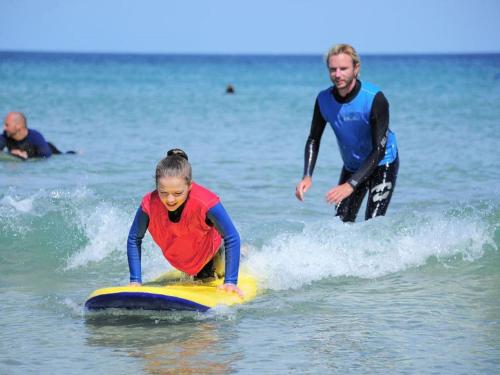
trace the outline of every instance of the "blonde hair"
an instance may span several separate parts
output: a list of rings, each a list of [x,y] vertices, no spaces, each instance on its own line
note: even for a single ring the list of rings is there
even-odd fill
[[[328,62],[330,57],[333,56],[341,54],[345,54],[350,56],[351,57],[353,62],[353,66],[360,65],[361,63],[360,59],[355,49],[351,45],[345,44],[337,44],[330,48],[329,50],[325,56],[325,61],[328,67]]]

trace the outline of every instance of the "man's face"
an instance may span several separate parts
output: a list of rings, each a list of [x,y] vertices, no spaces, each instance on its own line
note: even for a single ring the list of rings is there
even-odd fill
[[[14,115],[7,115],[4,121],[4,129],[6,134],[9,138],[13,138],[19,131],[21,127],[19,122]]]
[[[328,60],[328,66],[330,78],[331,80],[340,92],[344,90],[351,90],[354,86],[354,82],[358,74],[359,70],[359,64],[355,66],[352,59],[349,55],[341,53],[337,55],[332,55]]]

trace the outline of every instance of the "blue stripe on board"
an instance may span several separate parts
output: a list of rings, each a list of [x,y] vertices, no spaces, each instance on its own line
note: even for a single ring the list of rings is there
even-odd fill
[[[116,293],[96,296],[86,301],[85,305],[85,309],[90,310],[99,310],[111,308],[132,309],[155,310],[177,310],[198,311],[203,312],[207,311],[209,307],[192,301],[172,296],[160,295],[151,293],[133,292],[122,292],[120,293]]]

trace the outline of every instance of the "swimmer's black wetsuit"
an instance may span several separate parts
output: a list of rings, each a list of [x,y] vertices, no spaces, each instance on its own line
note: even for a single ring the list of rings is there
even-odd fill
[[[0,136],[0,152],[5,146],[9,151],[16,149],[27,152],[28,158],[47,158],[53,155],[64,154],[76,154],[76,151],[69,151],[63,152],[50,142],[47,142],[41,133],[33,129],[28,129],[28,135],[23,140],[17,141],[10,138],[6,135],[5,131]]]
[[[2,135],[0,135],[0,151],[5,147],[7,147],[9,151],[16,149],[27,152],[28,158],[32,158],[36,157],[45,158],[50,157],[53,153],[49,144],[42,135],[42,134],[37,131],[33,129],[28,129],[28,134],[23,140],[17,141],[13,139],[8,137],[4,131]]]

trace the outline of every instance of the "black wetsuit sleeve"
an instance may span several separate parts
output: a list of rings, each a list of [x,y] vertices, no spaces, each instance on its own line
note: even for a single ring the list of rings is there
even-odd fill
[[[351,177],[347,182],[355,189],[356,187],[370,176],[376,168],[379,163],[384,158],[387,139],[387,134],[389,126],[389,103],[382,92],[379,92],[375,95],[370,115],[370,122],[372,133],[372,144],[373,150],[365,161],[358,170]]]
[[[319,108],[319,104],[317,99],[316,99],[312,121],[309,135],[305,146],[304,159],[304,168],[303,177],[307,176],[312,177],[315,165],[319,151],[321,138],[325,128],[326,121],[323,117]]]

